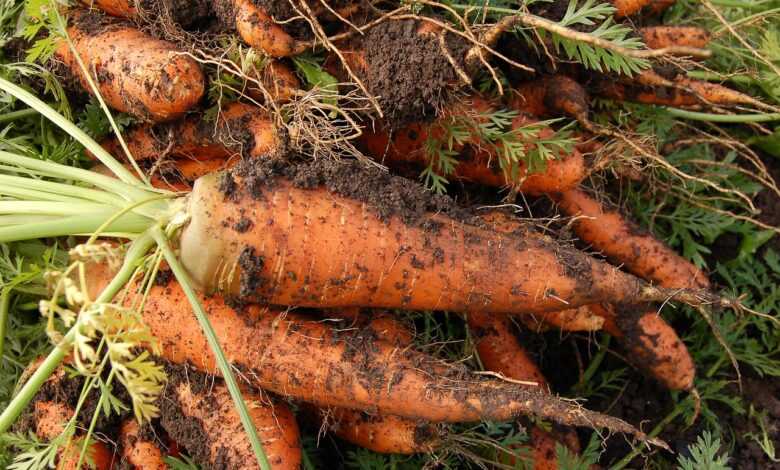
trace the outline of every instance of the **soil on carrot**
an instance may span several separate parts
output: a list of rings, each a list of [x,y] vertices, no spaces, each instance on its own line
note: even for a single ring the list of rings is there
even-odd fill
[[[173,441],[187,450],[188,454],[197,462],[213,462],[209,440],[202,423],[199,419],[186,416],[183,412],[183,408],[177,397],[177,388],[184,384],[189,386],[194,394],[202,395],[208,398],[212,382],[218,379],[198,371],[193,367],[173,365],[161,358],[157,358],[156,362],[163,364],[168,378],[164,391],[158,401],[160,412],[160,424]]]
[[[415,20],[386,21],[371,29],[358,43],[355,50],[364,51],[366,64],[365,83],[369,90],[378,100],[384,112],[387,123],[394,127],[409,123],[434,119],[437,110],[449,103],[452,90],[461,80],[449,59],[462,68],[464,55],[469,45],[459,36],[449,33],[444,34],[446,50],[442,47],[439,33],[420,34],[416,31],[426,23]]]
[[[303,40],[308,40],[313,38],[312,29],[308,22],[302,18],[302,14],[298,12],[292,7],[292,3],[286,0],[252,0],[255,5],[264,9],[274,20],[282,25],[285,31],[296,39]],[[213,5],[214,11],[224,29],[228,31],[235,31],[236,21],[236,12],[234,4],[234,0],[214,0]],[[334,1],[329,3],[334,9],[339,7],[333,5]]]

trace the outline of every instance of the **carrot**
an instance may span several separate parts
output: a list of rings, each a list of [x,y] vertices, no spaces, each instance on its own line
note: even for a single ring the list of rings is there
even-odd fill
[[[408,454],[431,452],[440,444],[440,436],[436,427],[426,422],[390,415],[374,415],[359,411],[350,410],[342,408],[336,408],[329,411],[328,421],[330,430],[341,439],[377,453]]]
[[[380,415],[342,408],[315,410],[321,423],[325,423],[329,430],[341,439],[378,453],[412,454],[432,451],[440,442],[440,432],[435,426],[422,421],[390,415]],[[351,309],[345,308],[324,313],[327,318],[340,318],[351,321],[345,328],[358,330],[360,336],[365,336],[399,348],[409,348],[413,340],[413,333],[404,325],[388,313],[375,313],[370,316],[360,315],[359,309]]]
[[[332,329],[322,322],[294,313],[276,312],[252,303],[238,312],[227,306],[221,296],[200,297],[225,355],[253,386],[319,405],[364,410],[433,422],[465,422],[482,420],[508,420],[524,412],[570,425],[606,427],[619,432],[627,432],[644,439],[644,435],[620,420],[591,412],[524,387],[487,377],[473,375],[460,365],[450,366],[445,375],[443,363],[423,353],[411,350],[402,350],[385,342],[362,338]],[[160,343],[163,357],[174,363],[189,363],[203,371],[216,371],[215,359],[189,308],[184,293],[179,285],[172,281],[166,286],[152,286],[142,312],[143,319]],[[106,266],[94,265],[88,271],[92,289],[98,290],[110,280]],[[166,427],[172,438],[189,449],[186,442]]]
[[[183,192],[188,191],[192,188],[193,183],[199,178],[205,175],[223,170],[231,165],[234,162],[219,159],[203,160],[204,161],[183,159],[172,162],[172,165],[163,164],[160,171],[151,176],[150,182],[154,187],[164,189]]]
[[[496,155],[485,147],[475,138],[470,148],[456,147],[455,150],[461,153],[452,175],[458,179],[499,187],[512,184],[515,180],[518,191],[530,194],[537,194],[560,191],[577,186],[587,175],[585,159],[576,148],[570,155],[561,155],[559,159],[548,161],[545,169],[541,172],[528,174],[525,166],[521,161],[518,175],[510,178],[500,169]],[[413,123],[392,133],[387,128],[374,131],[365,129],[361,141],[367,153],[375,159],[391,165],[397,166],[408,163],[423,166],[429,165],[431,156],[426,151],[426,143],[429,138],[441,138],[445,126],[450,116],[460,116],[469,109],[490,110],[490,105],[479,97],[474,97],[462,108],[455,108],[431,124]],[[533,120],[524,115],[519,115],[513,119],[513,127],[517,128],[531,124]],[[550,137],[554,131],[544,128],[539,134],[540,138]]]
[[[263,110],[243,103],[232,103],[224,108],[218,115],[216,122],[205,121],[202,116],[194,116],[173,122],[154,125],[148,124],[137,126],[129,130],[124,136],[130,152],[136,160],[155,160],[167,155],[199,160],[212,159],[226,159],[238,156],[253,158],[271,154],[282,147],[282,138],[278,133],[274,124]],[[100,144],[110,153],[117,156],[125,156],[124,152],[116,138],[108,138]]]
[[[277,103],[285,103],[289,101],[300,91],[302,86],[300,80],[292,69],[284,63],[278,60],[271,60],[259,71],[260,75],[258,79],[270,96],[273,101]],[[261,101],[267,98],[256,84],[250,83],[247,94],[255,100]]]
[[[553,311],[604,301],[630,303],[676,299],[699,306],[704,301],[730,306],[730,301],[706,293],[656,288],[601,261],[547,239],[518,239],[458,221],[444,214],[424,211],[431,195],[403,178],[394,178],[377,169],[366,169],[358,164],[323,160],[297,165],[275,161],[240,164],[227,174],[203,176],[196,182],[187,207],[191,219],[180,235],[181,257],[198,287],[208,294],[217,290],[244,300],[323,308],[347,306],[522,313]],[[240,234],[229,228],[245,219],[252,224]],[[458,209],[443,202],[435,209],[457,215]]]
[[[627,219],[616,210],[607,210],[597,201],[580,189],[574,189],[559,194],[554,197],[560,209],[569,216],[575,217],[573,227],[579,238],[606,255],[614,263],[623,266],[632,273],[669,288],[709,288],[709,282],[705,274],[652,235]]]
[[[689,26],[664,26],[652,26],[639,28],[638,32],[646,46],[651,49],[659,49],[674,46],[684,46],[698,48],[706,48],[710,39],[710,33],[702,28]]]
[[[166,121],[179,117],[199,102],[204,93],[204,76],[197,62],[181,54],[172,43],[155,39],[124,23],[89,11],[74,11],[71,15],[68,33],[78,54],[91,74],[101,94],[108,105],[116,110],[129,113],[137,117],[154,121]],[[92,92],[86,77],[67,41],[61,40],[54,54],[80,81],[85,90]]]
[[[207,17],[212,13],[208,0],[188,0],[184,1],[172,0],[157,0],[153,2],[141,0],[80,0],[83,5],[96,8],[110,15],[130,19],[149,19],[163,17],[168,17],[174,22],[183,26],[187,27]]]
[[[630,358],[631,362],[649,374],[670,390],[692,390],[695,375],[695,366],[689,352],[672,327],[664,321],[655,308],[643,306],[633,307],[615,307],[608,305],[592,305],[590,309],[605,319],[604,330],[616,337],[631,354]]]
[[[619,18],[633,15],[645,9],[653,13],[660,13],[674,4],[677,0],[610,0],[616,9],[614,16]]]
[[[488,370],[502,374],[510,379],[533,382],[542,390],[549,393],[549,386],[545,378],[533,360],[519,342],[513,331],[510,321],[505,318],[499,319],[483,313],[468,314],[467,320],[469,328],[476,339],[475,346],[478,356],[484,367]],[[572,451],[579,452],[579,445],[576,435],[572,430],[558,430],[554,433],[546,431],[538,426],[531,426],[531,445],[534,465],[534,470],[558,469],[557,454],[555,450],[558,440],[573,444]]]
[[[66,423],[71,420],[75,412],[71,403],[64,402],[61,397],[66,394],[61,390],[67,378],[65,369],[60,367],[49,377],[44,385],[45,389],[40,392],[33,403],[30,412],[31,431],[42,441],[50,441],[61,435],[65,430]],[[57,464],[57,470],[76,470],[85,437],[77,431],[75,435],[66,446],[58,449]],[[112,468],[113,456],[104,443],[92,439],[88,446],[84,461],[92,468],[100,470],[107,470]],[[40,358],[32,363],[27,369],[23,377],[32,373],[44,359]]]
[[[590,99],[586,90],[576,81],[566,75],[556,74],[523,83],[515,87],[509,104],[512,109],[526,112],[539,117],[551,116],[555,117],[568,116],[582,122],[588,121],[589,103]]]
[[[520,320],[530,329],[536,331],[545,331],[551,326],[563,331],[597,331],[602,329],[604,325],[604,319],[593,311],[589,305],[572,309],[568,309],[557,312],[549,312],[541,314],[521,315]]]
[[[718,84],[680,77],[666,82],[667,86],[662,86],[664,78],[652,71],[642,71],[634,81],[639,85],[643,84],[659,86],[637,86],[631,83],[610,79],[605,79],[596,81],[594,92],[602,96],[621,101],[630,101],[645,104],[679,107],[690,107],[707,105],[728,106],[746,105],[766,108],[765,104],[745,94]]]
[[[254,468],[255,457],[227,388],[221,380],[174,365],[168,373],[169,380],[162,403],[160,423],[170,437],[186,449],[195,462],[207,467],[236,468]],[[294,416],[287,406],[280,402],[245,390],[242,394],[249,407],[249,412],[270,465],[275,470],[300,468],[302,460],[298,427]]]
[[[706,275],[663,243],[622,216],[619,212],[607,210],[581,190],[573,190],[561,194],[556,198],[561,209],[569,215],[578,217],[572,226],[580,238],[602,252],[615,263],[622,264],[627,270],[665,287],[694,288],[708,288],[710,284]],[[611,307],[592,305],[592,309],[606,320],[604,327],[610,334],[622,338],[637,363],[670,389],[691,389],[696,367],[685,346],[674,331],[653,308],[624,306],[615,310]]]
[[[168,467],[164,460],[165,455],[160,447],[153,437],[149,438],[145,436],[137,422],[133,419],[128,419],[121,426],[119,433],[119,443],[122,450],[122,464],[132,469],[141,470],[166,470]]]
[[[251,0],[219,0],[220,4],[227,4],[222,8],[217,8],[218,13],[226,24],[234,24],[239,35],[247,44],[260,50],[273,57],[288,57],[297,55],[306,50],[307,44],[296,40],[278,23],[270,16],[266,10]]]

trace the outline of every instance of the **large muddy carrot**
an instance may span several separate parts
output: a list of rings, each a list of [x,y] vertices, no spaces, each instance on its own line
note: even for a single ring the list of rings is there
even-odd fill
[[[614,263],[620,265],[637,275],[666,287],[693,288],[709,288],[709,281],[704,273],[650,233],[629,220],[618,211],[607,209],[581,189],[574,189],[555,196],[559,209],[573,218],[573,227],[579,238],[608,257]]]
[[[367,170],[355,163],[320,160],[293,166],[276,161],[240,164],[227,174],[204,176],[197,181],[189,198],[190,221],[180,234],[181,257],[197,285],[206,293],[222,291],[225,295],[283,305],[296,305],[322,308],[348,306],[523,313],[552,311],[605,301],[624,303],[675,299],[694,304],[716,301],[729,304],[705,293],[656,288],[612,266],[552,240],[512,237],[462,222],[441,212],[458,215],[454,205],[429,206],[431,195],[409,181],[390,176],[379,170]],[[242,232],[230,229],[238,224],[250,227]]]
[[[164,121],[174,119],[182,115],[199,102],[204,92],[204,76],[197,62],[179,52],[172,43],[156,39],[126,24],[97,13],[82,11],[71,12],[68,33],[78,54],[107,104],[116,110],[129,113],[140,118],[156,121]],[[80,81],[85,90],[92,92],[85,75],[67,41],[61,39],[55,54]]]
[[[665,26],[652,26],[640,28],[638,32],[646,46],[651,49],[660,49],[675,46],[681,46],[697,48],[704,48],[708,45],[710,38],[709,32],[702,28],[690,26]]]
[[[604,427],[645,437],[626,423],[553,398],[536,390],[488,377],[473,375],[462,366],[452,365],[445,370],[441,362],[425,354],[365,337],[358,341],[347,332],[335,330],[322,322],[298,314],[275,311],[253,304],[235,312],[220,296],[200,297],[227,358],[253,386],[319,405],[365,410],[434,422],[465,422],[482,420],[508,420],[524,413],[570,425]],[[183,290],[172,280],[167,286],[152,286],[142,312],[143,319],[160,343],[163,357],[174,363],[189,363],[203,371],[217,371],[215,359],[189,307]],[[108,269],[93,265],[88,272],[93,290],[98,290],[110,280]],[[189,448],[179,436],[171,435],[180,444]]]
[[[168,470],[168,465],[164,462],[165,454],[158,443],[153,436],[147,436],[142,430],[138,423],[133,419],[128,419],[121,425],[119,433],[119,444],[121,451],[121,462],[122,468],[128,468],[138,470]]]
[[[124,138],[130,152],[136,161],[153,160],[168,156],[201,160],[210,159],[227,159],[233,157],[253,158],[273,154],[282,147],[282,138],[266,112],[256,107],[242,103],[232,103],[224,108],[218,115],[216,121],[205,120],[201,115],[193,116],[173,122],[154,125],[147,124],[134,127],[125,133]],[[124,157],[124,152],[116,138],[110,138],[100,143],[106,150],[119,157]]]
[[[160,423],[171,438],[188,451],[195,462],[207,468],[256,468],[254,454],[227,388],[221,380],[204,374],[174,366],[169,373],[169,382],[162,398]],[[242,394],[271,468],[275,470],[300,469],[302,460],[299,431],[294,416],[286,404],[245,390]]]

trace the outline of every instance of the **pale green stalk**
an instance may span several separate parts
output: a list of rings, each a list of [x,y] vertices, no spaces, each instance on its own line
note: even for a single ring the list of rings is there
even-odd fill
[[[82,199],[81,199],[63,195],[59,195],[52,193],[42,192],[32,189],[16,186],[0,186],[0,195],[9,196],[17,199],[29,201],[50,201],[80,203],[88,202]]]
[[[78,215],[86,213],[96,213],[105,210],[105,205],[86,202],[69,202],[47,201],[36,201],[18,200],[16,201],[0,201],[0,214],[28,214],[57,215],[61,216]]]
[[[257,459],[258,464],[262,470],[270,470],[270,466],[257,434],[256,430],[240,391],[229,362],[225,356],[218,339],[192,285],[189,275],[170,246],[165,234],[158,225],[151,229],[152,235],[190,303],[197,320],[215,356],[218,366],[239,414],[242,424],[251,444]]]
[[[29,108],[20,110],[13,111],[0,115],[0,123],[4,123],[26,118],[37,114],[36,110]]]
[[[25,177],[0,174],[0,187],[12,186],[33,189],[37,191],[68,196],[91,201],[109,204],[120,207],[126,204],[126,199],[104,191],[81,187],[70,184],[60,183]]]
[[[12,289],[9,287],[5,287],[0,294],[0,360],[2,360],[5,336],[7,325],[11,293]]]
[[[140,181],[129,171],[88,135],[74,124],[33,94],[13,83],[0,77],[0,89],[12,95],[40,113],[80,143],[96,157],[99,161],[105,165],[122,181],[126,184],[135,187],[142,187]]]
[[[60,217],[55,216],[45,215],[0,215],[0,227],[10,226],[11,225],[28,224],[56,220]]]
[[[0,434],[6,433],[43,384],[60,364],[66,355],[72,343],[79,325],[78,320],[76,324],[68,331],[61,342],[57,344],[11,401],[0,416]],[[154,239],[147,233],[145,233],[132,243],[125,256],[123,265],[108,285],[95,300],[95,302],[110,302],[130,279],[137,267],[137,263],[154,244]]]
[[[116,213],[116,210],[105,210],[100,213],[64,217],[49,221],[5,227],[0,227],[0,243],[51,237],[64,236],[87,233],[91,234],[104,224],[106,220]],[[105,232],[120,232],[138,234],[149,228],[155,221],[146,217],[130,213],[105,228]]]

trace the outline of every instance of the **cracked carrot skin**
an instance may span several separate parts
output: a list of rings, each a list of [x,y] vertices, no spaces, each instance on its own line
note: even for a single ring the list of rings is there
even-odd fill
[[[425,223],[406,223],[396,216],[380,221],[371,206],[321,187],[299,188],[283,177],[270,177],[270,181],[260,182],[233,176],[208,175],[197,180],[189,200],[190,221],[180,236],[181,257],[197,286],[205,293],[220,291],[226,295],[283,305],[296,305],[323,308],[349,306],[513,313],[530,313],[552,311],[605,301],[624,302],[663,300],[670,295],[602,261],[549,240],[521,239],[459,222],[442,214],[421,214]],[[240,233],[225,229],[244,219],[252,221],[252,227]],[[231,189],[228,200],[219,187]]]
[[[475,139],[469,147],[455,146],[454,150],[462,154],[451,176],[458,179],[499,187],[515,185],[519,191],[530,194],[538,194],[560,191],[577,186],[587,175],[586,161],[576,148],[570,155],[560,155],[558,159],[549,161],[542,172],[528,174],[525,166],[521,164],[516,178],[510,178],[500,169],[495,153]],[[420,166],[427,166],[430,162],[430,156],[424,151],[428,137],[439,138],[443,136],[443,127],[451,116],[467,116],[475,111],[484,112],[494,109],[491,104],[474,95],[468,102],[454,107],[432,124],[414,123],[392,132],[386,129],[371,130],[366,128],[360,140],[368,154],[378,161],[389,164],[411,163]],[[531,124],[535,121],[526,115],[521,114],[513,119],[512,126],[517,128]],[[552,129],[545,128],[540,133],[540,138],[550,137],[553,133]]]
[[[219,159],[228,159],[234,157],[256,158],[272,154],[283,146],[283,138],[279,135],[273,122],[265,111],[255,106],[237,102],[227,105],[219,114],[216,122],[207,121],[201,116],[193,116],[173,122],[154,125],[146,124],[136,126],[127,131],[123,136],[130,152],[136,161],[149,160],[156,160],[164,156],[183,157],[196,160]],[[124,158],[125,154],[117,138],[111,137],[101,142],[101,146],[113,155]]]
[[[168,470],[168,465],[164,462],[165,455],[159,445],[153,440],[148,440],[143,437],[138,423],[133,419],[128,419],[121,425],[119,433],[119,443],[122,450],[121,456],[123,465],[127,465],[130,469],[143,470]]]
[[[204,76],[198,63],[193,59],[182,54],[172,43],[156,39],[120,21],[112,20],[100,14],[87,11],[72,11],[68,33],[87,70],[97,75],[92,77],[106,102],[113,109],[131,114],[137,117],[158,122],[171,120],[181,116],[199,102],[205,92]],[[54,54],[79,80],[83,88],[92,94],[91,88],[67,41],[61,40]]]
[[[626,432],[644,440],[645,435],[621,420],[596,413],[527,388],[492,378],[475,375],[460,365],[448,366],[426,354],[407,349],[403,350],[382,341],[358,340],[342,331],[335,330],[322,322],[294,313],[271,310],[251,303],[238,312],[227,305],[220,296],[199,296],[221,345],[230,362],[252,386],[318,405],[364,410],[433,422],[472,422],[484,419],[500,421],[512,419],[521,414],[530,414],[573,426],[606,427],[618,432]],[[159,341],[162,357],[176,364],[190,364],[201,371],[217,372],[215,359],[179,285],[173,280],[166,286],[152,286],[141,314],[144,322]],[[96,293],[111,280],[109,267],[93,264],[88,271],[90,286]],[[179,444],[188,447],[179,436],[171,434]]]
[[[161,407],[161,425],[172,438],[186,448],[196,462],[210,468],[257,468],[255,456],[229,392],[221,380],[211,380],[206,384],[196,384],[192,381],[202,380],[198,378],[174,381],[165,392],[165,399],[174,404]],[[299,430],[293,413],[284,403],[244,390],[242,396],[248,407],[249,415],[254,425],[271,469],[276,470],[293,470],[301,468],[302,460]],[[191,426],[182,426],[183,422],[201,426],[205,442],[192,437]]]

